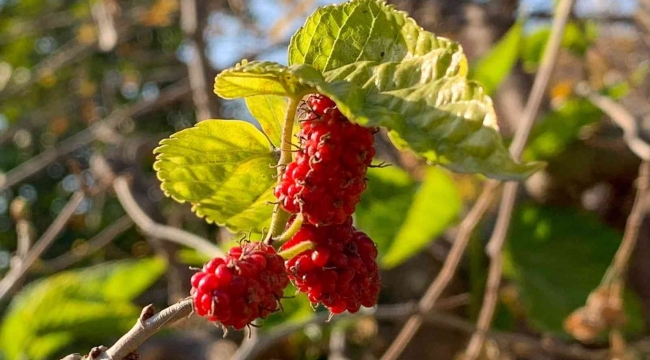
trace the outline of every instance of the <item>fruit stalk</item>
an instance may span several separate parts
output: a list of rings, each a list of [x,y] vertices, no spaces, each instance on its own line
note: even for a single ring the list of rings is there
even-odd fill
[[[290,97],[282,129],[282,142],[280,145],[280,157],[277,165],[277,170],[278,182],[282,181],[281,180],[287,165],[292,161],[292,153],[291,144],[293,128],[297,109],[301,99],[300,97]],[[282,233],[291,214],[282,209],[281,204],[276,204],[273,213],[269,230],[264,241],[269,245],[273,243],[274,238]]]

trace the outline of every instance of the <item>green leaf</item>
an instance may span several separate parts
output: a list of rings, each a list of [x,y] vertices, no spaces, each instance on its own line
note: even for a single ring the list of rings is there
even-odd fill
[[[431,33],[423,30],[414,20],[383,1],[371,0],[356,0],[337,5],[332,5],[319,8],[308,18],[302,28],[293,35],[289,48],[289,64],[309,64],[319,71],[324,72],[342,67],[357,62],[367,61],[376,62],[399,62],[405,59],[424,55],[440,49],[454,48],[460,50],[460,46],[446,38],[438,37]],[[467,74],[467,62],[465,56],[458,56],[460,74]]]
[[[487,94],[491,94],[498,89],[501,84],[510,73],[512,69],[519,57],[520,47],[524,25],[523,21],[517,21],[508,31],[501,39],[501,40],[492,47],[490,51],[481,58],[472,69],[470,77],[482,84]]]
[[[416,254],[430,242],[434,240],[456,220],[460,212],[462,204],[458,190],[451,176],[444,170],[434,167],[429,167],[424,181],[415,196],[412,204],[400,229],[386,253],[381,259],[382,265],[387,268],[395,267]]]
[[[438,163],[458,172],[481,173],[498,179],[513,180],[524,178],[540,168],[540,164],[519,164],[513,161],[498,135],[492,101],[479,84],[467,80],[467,60],[459,44],[425,31],[403,13],[396,11],[383,1],[359,0],[321,8],[314,13],[292,39],[289,50],[290,67],[310,65],[317,71],[323,72],[326,85],[317,80],[314,74],[310,74],[310,85],[326,95],[333,98],[343,113],[354,121],[367,126],[382,126],[392,130],[392,138],[433,162]]]
[[[219,96],[225,99],[232,99],[259,95],[294,96],[301,97],[309,92],[316,86],[310,81],[322,82],[322,75],[311,67],[306,66],[289,68],[278,63],[266,61],[255,61],[249,62],[244,60],[233,68],[227,69],[218,74],[215,80],[214,92]]]
[[[139,295],[161,276],[165,269],[165,261],[153,258],[134,261],[124,261],[104,264],[90,268],[64,272],[42,279],[27,286],[13,299],[0,326],[0,347],[10,359],[18,358],[22,354],[31,359],[44,359],[68,345],[73,343],[87,340],[96,343],[105,342],[107,338],[120,335],[130,328],[141,310],[129,301]]]
[[[225,71],[217,76],[215,87],[217,94],[225,98],[231,98],[261,95],[281,95],[293,97],[315,92],[322,93],[332,98],[344,114],[351,120],[366,126],[383,126],[394,131],[393,136],[405,140],[409,147],[433,162],[438,163],[458,172],[481,173],[491,177],[509,180],[518,180],[539,169],[541,163],[519,164],[513,161],[495,129],[496,120],[491,100],[479,85],[459,76],[446,77],[447,73],[461,71],[454,54],[457,48],[444,49],[444,55],[434,51],[428,55],[395,63],[380,64],[367,62],[359,62],[326,73],[324,77],[308,65],[295,65],[288,67],[268,62],[247,62]],[[261,87],[253,87],[254,79],[263,79],[266,85]],[[448,64],[456,62],[450,71]]]
[[[158,155],[154,166],[166,194],[178,201],[192,203],[192,209],[199,217],[205,217],[207,221],[227,226],[230,230],[247,232],[251,229],[260,232],[267,225],[272,209],[268,203],[275,200],[272,191],[276,170],[272,167],[278,160],[268,140],[250,123],[234,120],[205,120],[195,126],[177,133],[161,141],[161,146],[153,151]]]
[[[370,236],[376,242],[380,260],[389,248],[403,223],[417,189],[417,183],[410,178],[409,174],[397,167],[393,166],[384,168],[370,168],[367,173],[368,183],[368,188],[362,195],[361,201],[357,206],[355,213],[355,224]]]
[[[227,99],[260,95],[275,95],[299,98],[309,93],[319,92],[333,98],[342,112],[353,121],[368,126],[382,126],[392,130],[392,138],[429,160],[459,172],[480,173],[490,177],[507,180],[519,180],[539,169],[541,164],[519,164],[513,161],[498,134],[492,101],[479,84],[467,80],[467,60],[458,44],[423,30],[411,19],[381,1],[371,0],[360,0],[318,9],[294,36],[289,49],[290,67],[270,62],[244,62],[219,74],[215,82],[215,93]]]
[[[277,148],[281,147],[282,131],[282,125],[288,106],[287,101],[284,97],[269,95],[261,95],[257,96],[245,97],[246,104],[250,112],[260,125],[264,133],[268,136],[271,143]]]
[[[542,332],[550,331],[556,334],[563,334],[563,320],[574,310],[584,305],[589,293],[598,286],[614,255],[620,242],[621,234],[599,222],[595,215],[564,207],[538,207],[531,205],[523,205],[518,208],[513,217],[510,238],[504,251],[505,260],[504,273],[520,290],[521,298],[531,326]],[[642,317],[628,300],[626,310],[629,318],[628,331],[639,331],[642,326]]]

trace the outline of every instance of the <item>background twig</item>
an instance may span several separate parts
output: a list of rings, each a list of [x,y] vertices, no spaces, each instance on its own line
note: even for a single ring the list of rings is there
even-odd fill
[[[157,223],[147,216],[137,203],[130,191],[128,180],[125,176],[117,176],[113,182],[113,188],[121,204],[127,213],[131,218],[144,233],[152,237],[177,243],[197,250],[205,254],[212,256],[224,256],[223,252],[217,246],[198,236],[180,229]]]
[[[18,267],[12,267],[0,282],[0,302],[6,298],[14,289],[19,282],[24,277],[31,266],[52,244],[61,231],[64,229],[67,223],[74,214],[78,206],[84,200],[85,196],[82,191],[76,191],[50,226],[41,237],[28,252]]]
[[[49,272],[57,272],[69,267],[89,256],[108,245],[118,236],[133,226],[133,222],[130,217],[124,216],[119,219],[107,227],[101,232],[91,239],[85,244],[86,248],[82,255],[72,251],[68,252],[50,260],[43,261],[42,267]]]
[[[498,295],[502,274],[502,250],[508,231],[518,191],[519,183],[515,182],[508,182],[505,186],[494,230],[487,246],[487,252],[491,260],[489,268],[486,288],[482,306],[479,315],[477,323],[477,331],[472,335],[465,354],[466,360],[474,360],[478,358],[483,347],[487,332],[491,325],[498,299]],[[514,159],[519,159],[523,151],[556,64],[565,28],[575,0],[562,0],[557,6],[549,40],[539,70],[537,74],[519,126],[515,134],[513,142],[510,147],[510,151]]]

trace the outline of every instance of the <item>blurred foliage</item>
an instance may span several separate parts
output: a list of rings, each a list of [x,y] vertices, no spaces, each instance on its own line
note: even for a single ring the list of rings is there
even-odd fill
[[[419,184],[412,180],[406,172],[395,167],[369,169],[368,173],[369,183],[368,189],[363,195],[356,212],[356,221],[359,227],[369,235],[378,245],[380,264],[388,269],[399,265],[422,250],[430,242],[438,238],[456,219],[461,209],[461,200],[456,185],[447,171],[437,167],[428,167],[423,181]]]
[[[596,288],[608,268],[621,240],[621,233],[605,225],[593,214],[572,208],[558,207],[545,207],[529,203],[520,205],[513,216],[509,239],[504,253],[505,259],[504,274],[517,286],[527,321],[536,331],[563,334],[563,321],[573,310],[584,305],[589,294]],[[626,328],[629,332],[638,334],[644,329],[643,318],[637,301],[631,295],[626,298],[625,310],[630,320]]]
[[[7,358],[14,359],[26,357],[30,359],[44,359],[51,358],[67,346],[73,344],[78,347],[82,344],[91,347],[104,341],[107,337],[120,335],[131,327],[142,309],[131,302],[153,284],[166,271],[166,263],[157,257],[148,259],[108,262],[94,267],[62,272],[32,283],[13,299],[0,326],[0,347]]]
[[[596,24],[590,21],[584,22],[569,22],[566,27],[562,40],[562,47],[579,57],[584,56],[589,48],[597,38],[597,29]],[[545,25],[529,34],[526,34],[523,39],[520,54],[523,65],[527,71],[534,72],[539,66],[543,56],[551,31],[550,25]]]
[[[493,94],[509,74],[519,58],[519,51],[522,41],[522,37],[524,33],[524,23],[520,21],[513,25],[491,49],[489,52],[479,59],[471,69],[470,78],[478,81],[484,86],[485,90],[488,94]]]

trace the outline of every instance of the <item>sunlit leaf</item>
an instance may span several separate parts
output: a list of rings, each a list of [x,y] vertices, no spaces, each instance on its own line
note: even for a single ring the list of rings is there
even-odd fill
[[[399,62],[406,59],[426,55],[433,51],[450,48],[458,50],[457,62],[459,74],[467,74],[467,62],[458,44],[425,31],[411,18],[382,1],[372,0],[358,0],[319,8],[308,18],[302,28],[293,35],[289,48],[289,64],[309,64],[319,71],[324,72],[357,62],[367,61],[374,62]]]
[[[287,99],[281,96],[265,95],[261,95],[257,96],[245,97],[246,104],[250,112],[260,125],[263,131],[269,138],[271,142],[276,148],[280,148],[282,135],[282,126],[283,120],[287,111]]]
[[[154,166],[166,194],[181,202],[191,202],[193,211],[200,217],[205,217],[207,221],[227,226],[232,231],[248,231],[253,229],[259,232],[267,225],[273,208],[268,203],[275,200],[272,191],[276,171],[273,167],[278,160],[267,138],[250,123],[234,120],[205,120],[195,126],[177,133],[161,141],[161,146],[156,149],[157,160]]]
[[[382,126],[391,130],[391,138],[433,162],[459,172],[478,173],[499,179],[516,180],[524,178],[540,168],[540,164],[520,164],[513,161],[498,134],[492,101],[479,84],[467,80],[467,61],[459,44],[425,31],[403,13],[396,11],[383,1],[361,0],[321,8],[314,13],[292,39],[289,51],[290,66],[258,61],[244,62],[219,74],[215,82],[215,93],[227,99],[260,95],[275,95],[299,98],[309,93],[319,92],[333,98],[342,112],[353,121],[368,126]]]

